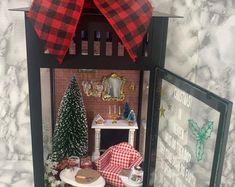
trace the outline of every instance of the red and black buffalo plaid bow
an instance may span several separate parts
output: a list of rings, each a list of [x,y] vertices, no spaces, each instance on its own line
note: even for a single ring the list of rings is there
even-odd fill
[[[28,15],[33,21],[35,30],[40,39],[45,40],[45,49],[47,49],[50,54],[57,56],[58,60],[61,64],[71,43],[79,20],[81,15],[85,0],[34,0],[30,9]],[[137,56],[137,50],[147,30],[152,14],[152,7],[148,0],[93,0],[96,6],[106,18],[119,37],[130,56],[133,61],[135,61]]]

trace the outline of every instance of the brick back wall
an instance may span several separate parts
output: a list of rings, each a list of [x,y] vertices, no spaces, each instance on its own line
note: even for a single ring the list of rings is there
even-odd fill
[[[83,98],[88,120],[89,136],[89,152],[92,152],[93,148],[94,140],[94,133],[91,129],[91,124],[93,119],[95,115],[100,114],[104,119],[108,119],[108,114],[109,106],[113,106],[116,105],[118,110],[118,106],[120,106],[122,111],[124,103],[128,101],[130,108],[134,110],[137,116],[138,106],[139,82],[139,71],[127,70],[97,70],[93,72],[81,72],[75,69],[55,69],[55,101],[56,113],[57,113],[60,103],[65,91],[67,88],[69,83],[72,76],[75,76],[79,85]],[[110,74],[115,73],[121,76],[123,76],[126,80],[124,87],[124,91],[125,97],[124,101],[103,101],[101,97],[88,96],[84,93],[82,85],[82,81],[87,80],[102,81],[103,77],[110,75]],[[134,91],[130,89],[131,83],[135,85]]]

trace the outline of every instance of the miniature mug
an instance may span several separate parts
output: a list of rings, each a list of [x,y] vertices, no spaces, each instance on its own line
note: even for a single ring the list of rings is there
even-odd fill
[[[129,179],[130,180],[133,182],[138,183],[142,183],[143,181],[143,170],[140,168],[142,167],[136,166],[132,168],[131,173]]]

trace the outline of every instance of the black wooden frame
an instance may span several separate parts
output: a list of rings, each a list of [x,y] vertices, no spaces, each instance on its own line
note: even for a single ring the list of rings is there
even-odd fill
[[[45,54],[44,53],[43,43],[39,40],[27,15],[27,10],[25,13],[26,38],[27,52],[28,76],[29,86],[30,112],[31,122],[33,161],[35,186],[40,187],[44,186],[43,144],[42,124],[41,98],[40,75],[40,68],[49,68],[51,73],[55,68],[78,69],[105,69],[128,70],[149,70],[152,78],[155,74],[155,68],[158,66],[164,66],[168,21],[170,15],[160,14],[153,17],[149,29],[149,33],[148,54],[150,54],[147,58],[141,55],[142,51],[139,52],[139,57],[134,64],[127,55],[120,57],[115,57],[98,56],[94,57],[95,56],[67,55],[63,63],[64,64],[59,64],[53,56]],[[81,17],[81,25],[88,20],[97,21],[104,21],[104,17],[98,14],[83,14]],[[147,183],[148,173],[146,169],[145,175],[144,186],[148,186]],[[150,87],[150,92],[155,88],[153,83]],[[153,102],[149,102],[149,108],[153,108]],[[147,116],[151,116],[150,112]],[[146,137],[150,137],[150,131],[148,136]],[[150,126],[149,121],[147,126]],[[147,146],[147,149],[152,148]]]
[[[16,10],[25,12],[26,37],[29,91],[31,127],[32,148],[33,156],[34,180],[35,187],[44,187],[44,174],[42,120],[41,96],[40,77],[40,68],[49,68],[51,73],[51,95],[54,91],[53,86],[53,72],[55,68],[92,69],[106,69],[129,70],[139,70],[141,73],[141,78],[143,78],[143,71],[150,71],[149,96],[148,101],[147,124],[144,169],[144,176],[143,187],[154,186],[154,184],[150,183],[151,177],[151,172],[155,171],[156,156],[158,132],[158,125],[153,125],[159,121],[159,109],[161,97],[160,95],[161,83],[162,79],[174,82],[178,87],[198,98],[201,99],[211,106],[215,106],[207,98],[216,98],[215,105],[219,106],[221,114],[217,140],[216,142],[217,146],[215,152],[212,175],[211,179],[210,186],[219,186],[227,138],[229,122],[231,113],[232,104],[230,102],[218,97],[195,85],[165,70],[164,68],[166,45],[168,22],[169,18],[178,18],[178,17],[160,13],[156,13],[153,17],[149,29],[149,39],[148,52],[149,56],[147,58],[140,55],[141,51],[137,60],[134,64],[127,55],[117,58],[102,56],[95,57],[91,55],[86,56],[76,55],[67,55],[63,63],[64,64],[59,64],[53,56],[44,54],[43,43],[40,41],[35,32],[32,25],[26,15],[28,10],[29,9],[14,9]],[[104,17],[99,14],[94,13],[94,14],[85,13],[81,16],[81,20],[90,20],[100,22],[104,21]],[[141,98],[139,101],[139,109],[141,109]],[[81,21],[81,27],[85,22]],[[52,115],[54,114],[53,107],[52,108]],[[92,47],[90,47],[89,51],[91,51]],[[89,19],[85,17],[90,16]]]

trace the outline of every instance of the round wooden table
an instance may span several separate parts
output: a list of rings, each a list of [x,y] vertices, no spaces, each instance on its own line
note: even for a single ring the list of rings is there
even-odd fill
[[[91,183],[87,184],[82,184],[75,181],[75,176],[80,168],[76,167],[72,169],[65,169],[61,171],[60,176],[61,181],[62,181],[75,187],[104,187],[105,185],[105,181],[103,177],[101,176],[95,181]]]

